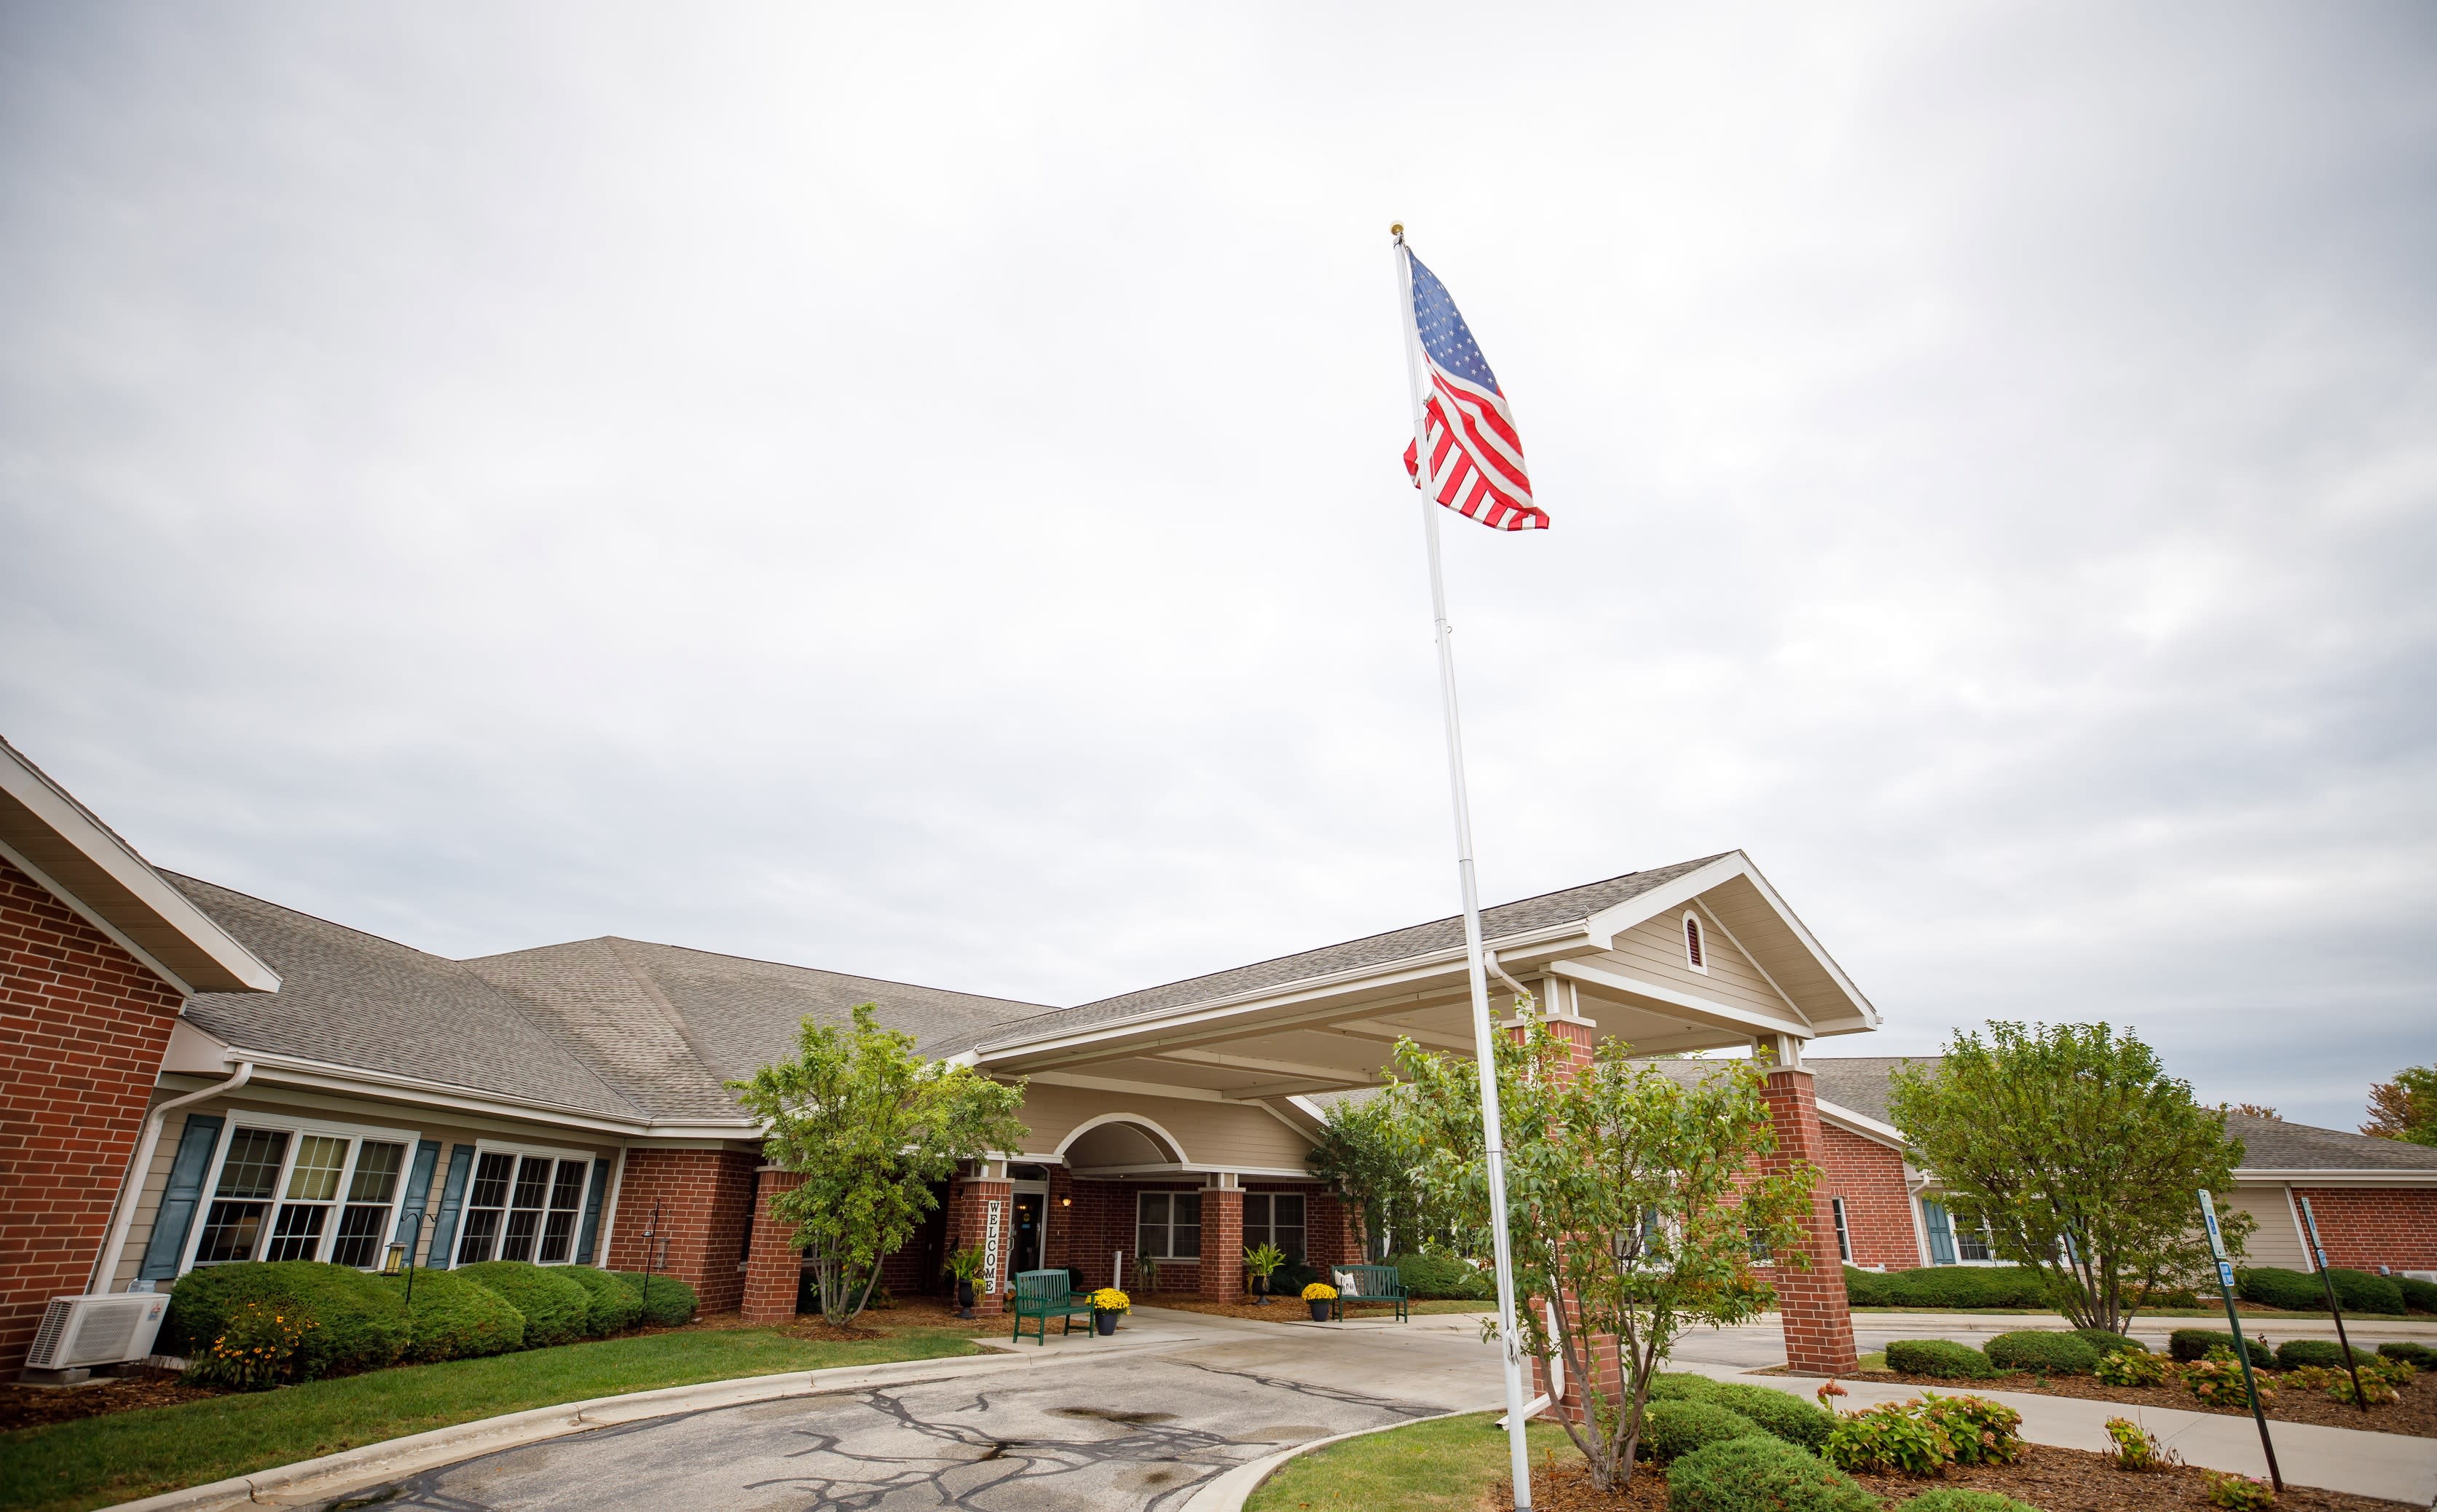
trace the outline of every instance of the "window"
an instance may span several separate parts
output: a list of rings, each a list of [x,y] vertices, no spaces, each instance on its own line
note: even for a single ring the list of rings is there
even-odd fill
[[[1992,1263],[1994,1257],[1985,1226],[1979,1229],[1958,1228],[1955,1237],[1959,1260],[1966,1263]]]
[[[1841,1197],[1832,1197],[1831,1201],[1832,1221],[1840,1259],[1849,1264],[1852,1262],[1853,1255],[1848,1225],[1845,1200]]]
[[[456,1262],[461,1265],[497,1258],[562,1265],[570,1259],[590,1165],[589,1158],[514,1151],[482,1150],[467,1192]]]
[[[323,1260],[369,1269],[382,1260],[411,1135],[380,1132],[390,1137],[299,1123],[272,1116],[239,1114],[225,1137],[204,1222],[189,1264],[204,1265],[244,1260]]]
[[[1199,1259],[1201,1252],[1200,1192],[1145,1192],[1138,1194],[1137,1256],[1144,1258]]]
[[[1923,1197],[1920,1205],[1933,1265],[1972,1264],[1996,1264],[1987,1228],[1957,1228],[1944,1204]]]
[[[1687,963],[1692,970],[1706,974],[1707,970],[1705,944],[1701,923],[1694,914],[1687,911],[1682,920]]]
[[[1290,1260],[1301,1261],[1306,1256],[1306,1197],[1299,1193],[1246,1193],[1243,1199],[1243,1243],[1248,1250],[1265,1243],[1272,1244]]]

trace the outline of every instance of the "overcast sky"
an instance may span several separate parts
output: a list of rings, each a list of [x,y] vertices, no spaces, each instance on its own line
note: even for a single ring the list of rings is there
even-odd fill
[[[1885,1014],[1885,1031],[1823,1053],[1921,1051],[1992,1015],[2135,1026],[2201,1093],[2350,1128],[2369,1081],[2437,1057],[2437,16],[2428,4],[1519,8],[112,5],[14,0],[0,9],[0,730],[161,864],[456,957],[611,932],[1061,1005],[1452,912],[1456,891],[1387,226],[1397,218],[1458,299],[1513,402],[1552,532],[1512,536],[1445,519],[1484,893],[1496,901],[1744,847]]]

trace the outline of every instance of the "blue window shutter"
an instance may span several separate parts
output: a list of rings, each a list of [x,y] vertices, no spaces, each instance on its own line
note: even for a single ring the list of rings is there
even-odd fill
[[[591,1264],[594,1260],[599,1222],[611,1163],[608,1158],[595,1159],[581,1222],[580,1245],[575,1259],[578,1264]]]
[[[422,1264],[415,1252],[424,1225],[431,1180],[441,1145],[437,1140],[419,1141],[410,1173],[394,1240],[408,1245],[408,1263]]]
[[[191,1115],[186,1118],[164,1196],[156,1216],[138,1275],[140,1278],[157,1280],[176,1277],[201,1198],[202,1187],[225,1120],[218,1116]],[[105,1290],[113,1284],[114,1277],[101,1277],[100,1284]],[[131,1178],[140,1183],[144,1173],[135,1171]]]
[[[474,1147],[460,1143],[452,1151],[442,1199],[428,1255],[428,1268],[447,1270],[451,1265],[460,1212],[474,1155]]]
[[[1935,1265],[1952,1265],[1957,1263],[1956,1248],[1950,1217],[1942,1204],[1923,1198],[1920,1203],[1931,1251],[1931,1262]]]

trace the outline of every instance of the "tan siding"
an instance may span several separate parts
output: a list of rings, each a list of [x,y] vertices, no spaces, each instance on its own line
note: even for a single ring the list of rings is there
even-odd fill
[[[1031,1131],[1025,1146],[1029,1153],[1051,1154],[1075,1128],[1103,1114],[1132,1114],[1153,1122],[1175,1137],[1191,1164],[1303,1170],[1309,1143],[1260,1107],[1033,1083],[1020,1116]]]
[[[1647,921],[1617,936],[1613,949],[1595,958],[1629,975],[1694,996],[1713,999],[1729,1006],[1790,1020],[1792,1014],[1785,1002],[1722,931],[1704,920],[1704,949],[1709,970],[1704,975],[1687,965],[1679,909]]]
[[[2297,1233],[2293,1213],[2282,1186],[2242,1186],[2221,1199],[2225,1207],[2249,1213],[2256,1220],[2257,1227],[2247,1241],[2241,1264],[2307,1270],[2303,1244]]]

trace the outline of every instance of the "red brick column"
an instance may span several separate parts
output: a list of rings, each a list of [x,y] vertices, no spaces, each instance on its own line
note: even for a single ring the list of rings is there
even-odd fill
[[[1788,1362],[1794,1369],[1843,1373],[1855,1369],[1857,1355],[1827,1190],[1815,1188],[1801,1251],[1811,1262],[1806,1270],[1786,1262],[1792,1257],[1780,1255],[1774,1275]],[[1779,1173],[1800,1162],[1827,1165],[1826,1141],[1818,1116],[1813,1075],[1806,1069],[1778,1067],[1766,1072],[1764,1091],[1776,1134],[1777,1152],[1758,1164],[1764,1172]]]
[[[1361,1262],[1365,1257],[1352,1205],[1327,1187],[1306,1188],[1306,1262],[1317,1268]]]
[[[1013,1187],[1010,1180],[966,1177],[952,1184],[949,1245],[952,1252],[981,1245],[988,1254],[990,1204],[997,1204],[999,1234],[995,1267],[976,1284],[976,1315],[991,1319],[1003,1314],[1013,1233]]]
[[[790,1244],[797,1225],[774,1216],[771,1206],[773,1200],[802,1186],[804,1175],[764,1164],[759,1170],[759,1188],[755,1203],[750,1250],[741,1307],[742,1317],[750,1322],[781,1322],[796,1316],[800,1287],[801,1254]]]
[[[0,860],[0,1372],[21,1365],[50,1298],[85,1292],[138,1136],[182,1000],[180,993],[21,870]]]
[[[1243,1292],[1243,1194],[1239,1187],[1204,1187],[1201,1195],[1201,1262],[1199,1268],[1199,1293],[1204,1300],[1229,1302],[1239,1300]]]

